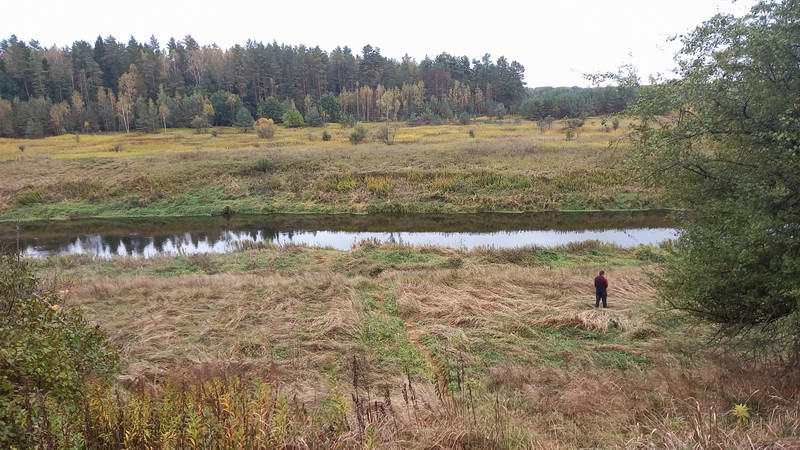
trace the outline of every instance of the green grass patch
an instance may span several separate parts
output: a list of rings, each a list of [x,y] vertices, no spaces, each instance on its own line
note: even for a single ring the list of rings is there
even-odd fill
[[[362,284],[355,294],[359,312],[358,338],[368,350],[373,366],[383,371],[392,371],[397,374],[406,373],[417,376],[429,376],[430,372],[428,365],[419,349],[409,340],[403,320],[399,316],[395,297],[391,289],[385,289],[373,284]]]

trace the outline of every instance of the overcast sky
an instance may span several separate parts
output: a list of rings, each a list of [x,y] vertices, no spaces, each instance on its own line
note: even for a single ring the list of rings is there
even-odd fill
[[[4,1],[2,7],[4,38],[13,33],[25,40],[36,39],[44,45],[66,45],[79,38],[93,42],[98,35],[112,35],[125,41],[132,35],[142,42],[154,34],[163,46],[170,37],[180,38],[190,33],[201,44],[216,43],[223,48],[249,39],[316,46],[329,50],[338,45],[347,45],[358,51],[367,43],[380,48],[383,55],[399,59],[405,52],[418,60],[443,52],[477,58],[488,52],[495,58],[504,55],[525,65],[527,86],[588,85],[581,74],[612,70],[624,63],[634,63],[644,77],[654,73],[667,73],[671,68],[676,45],[667,43],[668,36],[684,33],[718,12],[745,12],[755,0],[567,0],[527,1],[487,0],[482,1],[410,0],[391,2],[356,0],[320,1],[269,1],[141,0],[130,2],[41,0],[35,3]]]

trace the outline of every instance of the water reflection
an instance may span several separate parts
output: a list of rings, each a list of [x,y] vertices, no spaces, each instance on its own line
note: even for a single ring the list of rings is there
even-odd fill
[[[676,229],[667,227],[572,230],[544,229],[484,231],[480,232],[414,231],[360,231],[322,230],[280,231],[266,227],[247,229],[186,230],[182,232],[116,233],[112,231],[92,234],[64,234],[52,236],[27,235],[20,240],[22,253],[31,256],[67,255],[73,254],[102,257],[125,256],[151,257],[163,254],[225,253],[233,251],[245,243],[271,243],[281,245],[294,244],[347,250],[360,241],[371,240],[383,243],[393,243],[418,246],[428,245],[470,249],[480,247],[512,248],[527,246],[551,247],[594,240],[629,247],[646,244],[658,244],[676,236]]]

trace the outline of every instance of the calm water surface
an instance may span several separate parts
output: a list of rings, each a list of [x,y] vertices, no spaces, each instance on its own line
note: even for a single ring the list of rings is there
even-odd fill
[[[18,245],[23,253],[30,256],[72,255],[77,254],[101,257],[126,256],[150,257],[166,254],[227,253],[250,244],[305,245],[347,250],[363,240],[419,246],[427,245],[469,249],[480,247],[510,248],[530,246],[551,247],[588,241],[600,241],[628,248],[640,245],[658,244],[676,237],[677,232],[665,214],[657,212],[640,213],[573,213],[365,216],[342,215],[330,216],[238,216],[231,218],[194,218],[63,221],[21,223],[18,231],[15,223],[0,223],[0,243],[13,248]]]

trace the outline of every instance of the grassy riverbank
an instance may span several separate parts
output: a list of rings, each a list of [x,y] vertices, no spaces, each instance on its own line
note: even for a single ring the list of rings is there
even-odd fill
[[[626,146],[609,146],[621,137],[624,128],[607,133],[600,129],[599,120],[590,119],[575,141],[566,141],[557,121],[552,129],[540,134],[534,123],[525,121],[483,122],[470,125],[397,126],[394,146],[375,140],[355,147],[347,140],[351,130],[330,125],[331,141],[322,141],[319,128],[290,129],[279,128],[273,140],[258,139],[254,133],[243,133],[230,129],[219,129],[216,136],[185,130],[170,130],[165,134],[66,135],[39,140],[0,139],[0,220],[48,218],[214,215],[227,208],[240,213],[329,213],[518,211],[656,208],[665,206],[656,192],[638,182],[623,165]],[[370,124],[372,134],[382,125]]]
[[[720,443],[721,448],[737,448],[738,442],[789,443],[800,422],[789,399],[792,383],[775,374],[751,369],[739,359],[710,351],[705,345],[713,330],[660,310],[647,274],[664,253],[658,248],[623,249],[590,243],[549,250],[528,249],[463,251],[363,244],[347,252],[313,248],[264,246],[224,255],[201,255],[151,259],[119,258],[105,261],[81,257],[60,257],[37,261],[40,270],[60,277],[67,307],[79,307],[121,347],[124,364],[121,381],[129,389],[121,406],[105,391],[91,392],[92,419],[98,428],[120,426],[141,442],[163,442],[183,436],[222,446],[264,441],[274,446],[364,448],[689,448],[703,438]],[[603,267],[611,278],[610,309],[594,310],[590,278]],[[736,403],[747,403],[751,419],[739,424],[730,411]],[[176,411],[189,406],[188,422],[179,421]],[[118,415],[115,408],[131,408]]]

